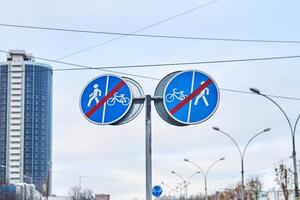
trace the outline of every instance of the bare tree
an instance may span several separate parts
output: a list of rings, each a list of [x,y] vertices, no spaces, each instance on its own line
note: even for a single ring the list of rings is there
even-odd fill
[[[247,196],[248,198],[246,199],[253,200],[258,200],[259,198],[259,194],[262,190],[263,188],[263,184],[261,180],[257,177],[252,177],[252,178],[248,180],[246,184]]]
[[[225,189],[225,190],[221,192],[217,192],[216,198],[219,200],[231,200],[235,199],[235,193],[233,189]]]
[[[68,196],[69,196],[71,200],[80,200],[80,196],[81,188],[80,186],[74,186],[70,188],[69,191]]]
[[[71,200],[92,200],[96,199],[94,197],[93,191],[89,189],[81,190],[83,189],[79,186],[74,186],[70,188],[69,192],[69,196]]]
[[[285,200],[287,200],[289,199],[290,191],[292,191],[293,185],[293,173],[291,169],[286,167],[287,166],[282,164],[278,166],[280,167],[275,168],[275,173],[276,177],[275,180],[282,190],[285,198]]]
[[[81,194],[81,200],[93,200],[94,199],[94,195],[92,190],[88,189],[85,189]]]

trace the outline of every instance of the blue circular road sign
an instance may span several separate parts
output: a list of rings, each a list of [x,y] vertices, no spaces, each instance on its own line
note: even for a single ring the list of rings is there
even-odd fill
[[[200,123],[206,120],[213,115],[217,108],[219,103],[219,90],[216,83],[210,76],[205,73],[195,70],[190,70],[177,73],[167,82],[163,94],[163,103],[166,110],[169,116],[179,123],[185,125],[195,124]]]
[[[87,84],[82,92],[80,99],[80,104],[81,110],[84,116],[91,122],[97,124],[103,125],[108,124],[112,124],[116,122],[126,115],[132,103],[132,93],[130,88],[127,84],[125,80],[118,76],[114,75],[102,75],[94,79]]]
[[[163,191],[161,187],[159,186],[154,186],[152,189],[152,195],[156,197],[160,197]]]

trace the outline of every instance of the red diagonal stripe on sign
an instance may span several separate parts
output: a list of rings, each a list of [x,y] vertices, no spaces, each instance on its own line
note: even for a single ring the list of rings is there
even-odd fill
[[[125,85],[125,81],[123,80],[115,87],[104,97],[90,110],[86,113],[84,114],[88,117],[89,117],[95,113],[104,103],[118,91]]]
[[[212,83],[212,80],[210,79],[209,78],[206,82],[201,85],[188,96],[184,99],[178,104],[170,110],[170,113],[173,115],[185,105],[197,95]]]

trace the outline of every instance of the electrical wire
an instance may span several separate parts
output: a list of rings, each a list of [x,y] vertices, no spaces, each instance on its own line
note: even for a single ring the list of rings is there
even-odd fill
[[[45,61],[50,62],[66,65],[74,66],[77,68],[75,68],[53,69],[53,71],[59,72],[64,71],[72,71],[93,70],[98,70],[106,72],[119,74],[122,75],[130,76],[147,79],[158,81],[162,79],[153,77],[123,72],[111,70],[108,69],[115,68],[126,68],[142,66],[145,67],[164,66],[185,65],[191,65],[192,63],[172,63],[164,64],[132,65],[128,65],[120,67],[115,66],[107,67],[93,67],[85,65],[78,64],[60,61],[44,58],[34,56],[33,58]],[[250,59],[228,60],[223,60],[224,63],[225,62],[232,62],[253,61],[266,60],[283,59],[300,58],[300,56],[287,56],[283,57],[276,57],[254,58]],[[221,88],[219,89],[225,92],[239,93],[242,94],[255,95],[254,93],[250,92],[243,91],[231,89]],[[280,95],[265,94],[268,96],[281,99],[290,100],[295,100],[300,101],[300,98],[295,97],[279,96]],[[222,61],[207,61],[205,62],[202,61],[198,62],[193,62],[194,65],[195,64],[204,64],[204,63],[208,64],[213,62],[215,63],[216,62],[221,63]],[[0,52],[5,53],[9,53],[9,51],[0,50]],[[11,71],[6,72],[10,74]],[[25,72],[23,71],[17,71],[20,72]]]
[[[215,41],[232,42],[241,42],[262,43],[277,43],[296,44],[300,44],[300,40],[278,40],[256,39],[245,39],[225,38],[203,37],[195,37],[183,36],[161,35],[144,34],[128,33],[118,32],[98,31],[88,30],[78,29],[58,28],[52,27],[48,27],[34,26],[24,25],[12,24],[0,23],[0,26],[5,27],[21,28],[26,29],[33,29],[51,31],[71,32],[76,33],[94,34],[109,35],[125,36],[138,37],[156,38],[169,39],[193,40]]]
[[[34,56],[33,58],[37,59],[54,63],[58,63],[61,64],[75,66],[79,68],[59,69],[53,69],[52,71],[75,71],[88,70],[99,70],[105,72],[112,73],[116,73],[122,75],[137,77],[147,79],[156,80],[160,80],[158,79],[146,76],[136,74],[121,72],[111,70],[107,69],[103,69],[95,67],[92,67],[84,65],[77,64],[64,62],[63,61],[59,61],[51,59],[42,58]],[[0,52],[5,53],[9,53],[9,51],[0,50]],[[20,72],[24,72],[24,70],[22,71],[17,71]],[[8,71],[9,74],[12,71]]]
[[[284,56],[262,57],[253,58],[235,59],[222,60],[202,61],[188,62],[166,63],[149,64],[129,65],[115,66],[95,67],[91,67],[86,65],[78,64],[51,59],[39,57],[34,56],[33,58],[45,61],[61,64],[78,67],[79,68],[72,68],[56,69],[53,71],[62,71],[83,70],[89,70],[93,69],[104,70],[112,69],[133,68],[142,68],[163,67],[176,66],[185,65],[189,65],[210,64],[230,63],[241,62],[245,62],[264,61],[273,60],[294,59],[299,59],[300,55],[293,55],[289,56]],[[0,50],[0,52],[5,53],[11,53],[8,51]],[[120,72],[111,71],[107,71],[110,72],[118,73]]]
[[[113,69],[132,68],[143,68],[162,67],[176,66],[185,65],[191,65],[210,64],[230,63],[240,62],[244,62],[263,61],[273,60],[292,59],[299,59],[300,57],[300,55],[294,55],[290,56],[264,57],[251,58],[239,59],[237,59],[219,60],[205,61],[185,62],[171,63],[164,63],[150,64],[130,65],[114,66],[98,67],[95,68],[99,69]],[[50,60],[44,60],[47,61],[52,62],[56,62],[58,61]],[[60,64],[67,64],[67,62],[63,62]]]
[[[221,0],[214,0],[212,1],[211,1],[196,7],[185,11],[176,15],[172,16],[157,22],[141,28],[129,33],[137,33],[153,27],[161,24],[174,19],[185,15],[195,11],[197,10],[208,6]],[[77,55],[83,52],[99,47],[110,43],[123,38],[127,36],[123,35],[122,35],[103,42],[77,51],[61,57],[56,60],[61,60],[72,56]]]
[[[254,174],[256,174],[261,171],[264,171],[272,167],[273,168],[277,167],[275,166],[286,161],[292,158],[288,157],[285,157],[287,158],[284,158],[278,161],[276,161],[272,163],[259,168],[248,170],[247,171],[247,172],[250,176]],[[237,178],[240,176],[240,173],[233,173],[236,175],[231,175],[226,177],[220,178],[211,178],[211,180],[215,180],[226,179],[224,180],[228,179]]]
[[[127,183],[141,184],[142,182],[133,181],[129,181],[117,179],[106,178],[93,176],[82,175],[80,174],[76,174],[65,172],[52,171],[52,173],[58,174],[62,174],[71,176],[76,177],[74,176],[79,177],[94,179],[97,179],[102,181],[111,182]]]

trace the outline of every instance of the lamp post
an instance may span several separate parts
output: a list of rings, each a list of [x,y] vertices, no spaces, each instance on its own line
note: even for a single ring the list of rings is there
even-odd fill
[[[178,198],[179,200],[181,196],[185,194],[182,193],[184,193],[185,185],[183,182],[180,182],[176,184],[179,186],[177,186],[179,190]]]
[[[169,188],[170,192],[169,190],[169,194],[173,192],[173,190],[176,195],[176,189],[178,188],[175,189],[171,187],[168,183],[164,182],[160,182],[162,186],[163,185],[164,185]]]
[[[171,171],[171,173],[177,175],[183,182],[183,186],[185,190],[185,199],[189,198],[188,197],[188,185],[190,184],[189,181],[196,175],[201,173],[202,172],[198,171],[191,175],[187,180],[182,177],[184,176],[182,176],[176,172],[175,171]]]
[[[6,174],[5,181],[4,181],[6,185],[7,181],[7,169],[8,167],[2,164],[0,164],[1,169],[2,168],[5,168],[6,172],[4,173]]]
[[[25,178],[29,178],[30,180],[31,185],[33,182],[33,181],[32,177],[25,175],[22,176]]]
[[[184,159],[185,162],[188,162],[194,165],[195,166],[196,166],[203,176],[204,180],[205,188],[205,199],[208,200],[207,187],[207,179],[208,173],[213,166],[217,163],[221,161],[225,160],[225,157],[223,157],[215,161],[210,165],[206,171],[205,173],[202,169],[201,169],[199,165],[198,165],[194,162],[188,159]]]
[[[292,138],[292,145],[293,149],[292,151],[293,161],[294,181],[295,199],[298,200],[299,200],[299,189],[298,180],[297,163],[296,152],[295,141],[295,137],[296,129],[300,116],[300,115],[298,116],[294,125],[294,127],[293,127],[289,118],[285,112],[279,104],[267,95],[260,92],[260,90],[256,88],[250,88],[250,91],[256,94],[264,97],[270,101],[278,107],[285,117],[287,121],[291,132]]]
[[[270,131],[272,129],[268,128],[264,129],[264,130],[259,132],[252,137],[247,143],[242,151],[240,147],[234,138],[227,133],[223,131],[219,128],[217,127],[213,127],[214,130],[219,132],[225,135],[230,138],[233,143],[234,143],[238,150],[240,155],[241,163],[241,173],[242,183],[241,198],[242,200],[246,200],[244,198],[244,160],[245,152],[250,143],[258,136],[263,133],[266,132]]]

